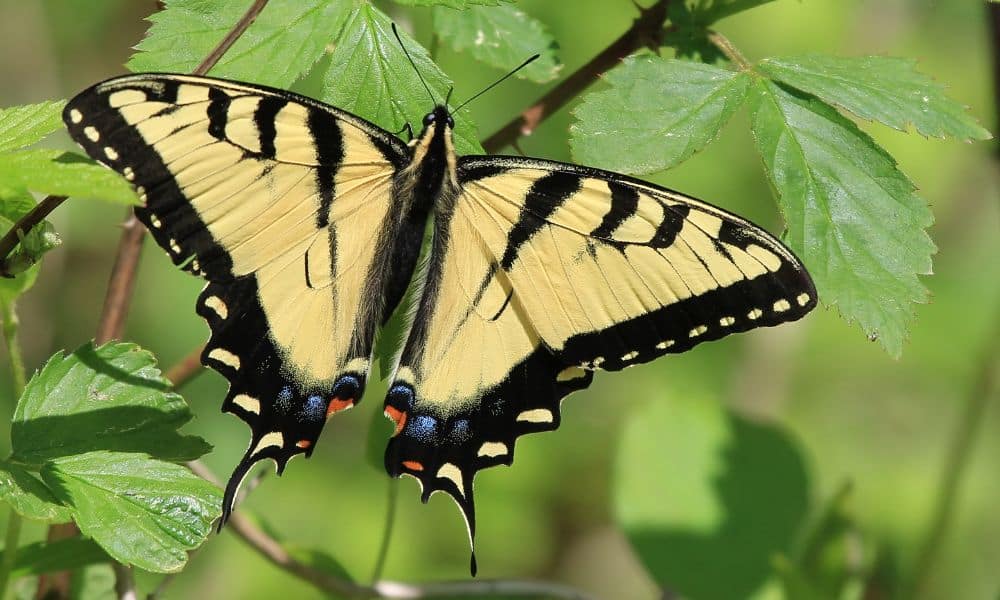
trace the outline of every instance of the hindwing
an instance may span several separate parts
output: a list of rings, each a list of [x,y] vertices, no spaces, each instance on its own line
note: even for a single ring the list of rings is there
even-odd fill
[[[391,243],[401,223],[392,209],[395,173],[409,161],[409,151],[401,141],[366,121],[290,92],[201,77],[145,74],[113,79],[90,88],[69,102],[63,114],[72,137],[92,156],[133,182],[143,204],[135,212],[176,264],[209,280],[196,306],[213,331],[201,360],[227,377],[231,386],[222,408],[246,421],[252,429],[251,444],[228,486],[225,510],[228,515],[238,485],[254,462],[273,458],[280,471],[294,454],[311,454],[326,417],[359,401],[367,378],[374,332],[384,312]]]
[[[816,305],[815,287],[800,261],[774,237],[744,219],[693,198],[622,175],[562,163],[510,157],[463,157],[458,164],[459,192],[453,206],[439,211],[425,292],[386,401],[386,413],[398,423],[386,455],[386,467],[392,475],[407,474],[420,480],[425,498],[438,489],[451,495],[463,510],[472,536],[474,525],[472,485],[477,470],[513,461],[515,439],[522,434],[558,428],[561,398],[590,384],[594,369],[617,370],[733,333],[799,319]]]

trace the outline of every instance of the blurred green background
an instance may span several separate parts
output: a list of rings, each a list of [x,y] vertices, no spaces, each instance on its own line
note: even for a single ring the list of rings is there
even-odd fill
[[[802,527],[847,483],[846,511],[854,521],[851,558],[861,568],[874,565],[878,586],[890,591],[920,575],[927,598],[997,598],[1000,588],[1000,412],[994,400],[973,426],[978,429],[951,519],[928,569],[915,566],[942,488],[946,454],[957,438],[971,433],[959,427],[977,378],[998,362],[986,353],[1000,321],[1000,191],[994,144],[930,140],[865,123],[861,126],[894,155],[934,210],[935,274],[924,279],[933,298],[919,307],[902,360],[893,360],[830,309],[820,308],[802,322],[723,340],[622,373],[598,375],[592,388],[567,400],[559,432],[520,439],[515,468],[486,470],[477,479],[479,577],[533,577],[563,582],[605,598],[657,598],[660,593],[616,521],[657,523],[657,532],[634,539],[652,569],[696,597],[766,595],[775,588],[755,574],[769,567],[772,551],[801,544]],[[982,2],[923,0],[780,0],[720,22],[718,26],[751,60],[803,52],[911,56],[996,133],[988,32]],[[366,459],[367,429],[382,400],[375,385],[359,408],[331,421],[311,461],[294,461],[281,480],[268,476],[243,506],[289,544],[326,551],[362,581],[371,574],[386,515],[388,478]],[[157,3],[150,0],[0,0],[0,106],[67,97],[98,80],[120,73]],[[65,244],[47,257],[38,285],[20,301],[21,340],[30,371],[59,348],[73,348],[93,337],[123,215],[121,208],[81,199],[67,202],[51,217]],[[776,232],[782,227],[743,114],[739,114],[716,143],[680,167],[650,179],[724,206]],[[202,282],[173,269],[163,252],[147,244],[126,337],[155,352],[166,369],[205,341],[208,329],[192,308]],[[415,482],[400,483],[398,520],[384,576],[409,581],[465,578],[469,562],[464,527],[451,502],[439,495],[422,507]],[[212,537],[170,589],[167,597],[322,597],[315,589],[271,567],[229,533]],[[520,0],[519,6],[546,24],[558,42],[567,75],[625,31],[636,13],[629,0]],[[182,390],[198,418],[186,428],[216,445],[204,462],[225,477],[245,448],[247,427],[219,410],[226,382],[214,372],[204,374]],[[483,137],[505,123],[547,88],[513,79],[478,101],[470,109]],[[526,154],[567,160],[571,107],[554,116],[520,146]],[[442,46],[437,61],[457,84],[456,97],[464,98],[500,75]],[[429,14],[384,3],[383,9],[429,44]],[[6,423],[15,408],[5,358],[0,356],[0,415]],[[23,541],[42,538],[44,527],[29,523]]]

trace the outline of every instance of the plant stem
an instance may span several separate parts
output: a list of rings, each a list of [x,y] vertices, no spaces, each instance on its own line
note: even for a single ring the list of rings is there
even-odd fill
[[[716,31],[711,31],[708,35],[708,40],[720,50],[728,59],[742,70],[750,70],[753,66],[732,43],[723,35]]]
[[[201,355],[204,349],[204,344],[192,350],[180,361],[167,370],[165,376],[173,385],[175,391],[179,389],[203,371],[203,367],[200,361]]]
[[[23,394],[26,383],[26,374],[20,347],[17,341],[17,334],[19,323],[13,302],[7,303],[0,303],[2,311],[3,327],[3,336],[9,358],[12,375],[14,397],[19,398]],[[16,560],[22,523],[22,517],[11,507],[7,521],[7,528],[3,553],[0,563],[0,599],[7,597],[10,575]]]
[[[917,556],[910,590],[903,597],[918,598],[925,595],[925,591],[945,537],[953,520],[961,485],[970,462],[972,452],[982,427],[983,417],[990,400],[996,395],[998,380],[1000,376],[1000,319],[998,319],[988,342],[973,385],[965,401],[958,425],[951,440],[939,481],[932,519]]]
[[[382,539],[371,579],[373,583],[377,582],[381,577],[383,572],[394,528],[398,500],[399,479],[395,478],[389,478],[389,484],[387,498],[387,509]]]
[[[8,515],[4,549],[0,563],[0,598],[6,598],[8,594],[8,586],[10,582],[10,575],[16,560],[22,523],[22,517],[11,507]]]
[[[494,153],[505,147],[512,145],[519,137],[531,134],[540,122],[559,110],[599,78],[601,74],[617,65],[619,61],[640,48],[654,44],[658,47],[670,0],[661,0],[647,9],[640,8],[641,13],[628,30],[587,63],[582,66],[483,142],[483,147],[490,153]]]

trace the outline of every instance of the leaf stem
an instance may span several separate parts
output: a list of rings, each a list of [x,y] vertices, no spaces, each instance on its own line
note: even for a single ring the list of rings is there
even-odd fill
[[[200,358],[205,346],[201,345],[191,351],[182,359],[167,370],[165,376],[172,384],[175,390],[179,389],[203,371],[203,366],[201,363]]]
[[[3,322],[3,336],[9,359],[13,382],[13,390],[15,398],[20,398],[24,391],[26,383],[26,374],[22,355],[17,339],[17,334],[19,323],[15,310],[14,301],[9,302],[0,302]],[[22,517],[11,507],[8,516],[3,554],[0,560],[0,599],[7,597],[10,575],[16,560],[22,523]]]
[[[10,575],[16,560],[22,523],[22,517],[12,508],[8,512],[7,528],[4,547],[2,557],[0,561],[0,599],[8,597],[8,586],[10,582]]]
[[[708,40],[720,50],[732,63],[738,66],[740,70],[747,71],[753,68],[751,64],[735,46],[731,41],[722,34],[714,30],[709,32],[708,36]]]
[[[21,236],[27,235],[33,227],[42,222],[48,214],[66,200],[66,196],[47,196],[15,223],[13,227],[0,238],[0,276],[9,276],[4,265],[7,257],[20,242]]]
[[[640,48],[653,45],[658,46],[662,33],[662,28],[667,16],[667,10],[670,0],[659,0],[655,5],[645,9],[640,8],[640,14],[629,29],[592,59],[569,76],[484,141],[482,146],[490,153],[494,153],[505,147],[512,145],[520,137],[530,135],[542,121],[556,112],[577,96],[599,78],[601,74],[617,65],[622,59]]]
[[[910,590],[902,597],[915,598],[924,597],[945,537],[953,520],[963,479],[969,467],[974,448],[983,425],[983,417],[991,399],[997,395],[1000,376],[1000,319],[997,320],[982,357],[975,380],[965,401],[960,419],[952,437],[939,479],[939,484],[934,487],[938,491],[930,524],[917,555]]]
[[[372,583],[376,582],[381,578],[384,568],[395,524],[398,500],[399,479],[395,478],[389,478],[389,484],[387,496],[387,509],[384,526],[383,535],[372,576]]]

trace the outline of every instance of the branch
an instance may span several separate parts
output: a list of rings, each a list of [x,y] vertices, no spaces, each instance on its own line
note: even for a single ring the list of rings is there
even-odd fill
[[[111,274],[103,308],[95,339],[98,344],[120,337],[123,331],[125,319],[129,310],[145,229],[130,209],[119,244],[115,263]],[[234,27],[195,70],[193,74],[202,75],[214,66],[222,56],[246,30],[264,8],[269,0],[256,0]],[[69,582],[68,571],[40,576],[37,598],[64,598],[69,596]],[[74,536],[80,532],[74,523],[49,526],[48,539]],[[64,197],[53,204],[47,212],[38,211],[40,220],[63,201]],[[126,581],[115,585],[126,585]]]
[[[200,361],[201,355],[204,349],[204,344],[189,352],[184,358],[167,370],[165,376],[172,384],[175,390],[180,388],[196,376],[202,372],[203,367]]]
[[[542,121],[556,112],[577,96],[605,72],[617,65],[619,61],[642,47],[651,46],[658,47],[670,0],[660,0],[649,8],[639,8],[640,14],[629,29],[600,53],[527,108],[517,117],[485,140],[483,145],[487,152],[494,153],[505,147],[513,144],[519,137],[530,135]]]
[[[282,545],[238,512],[234,512],[229,519],[226,528],[275,566],[331,595],[354,598],[420,599],[443,598],[459,598],[489,595],[506,596],[545,597],[566,600],[593,600],[590,596],[581,591],[563,585],[538,581],[516,580],[489,580],[414,584],[392,581],[379,581],[370,586],[364,586],[313,568],[292,557]],[[216,485],[220,485],[218,478],[201,461],[192,461],[186,464],[195,474]]]

